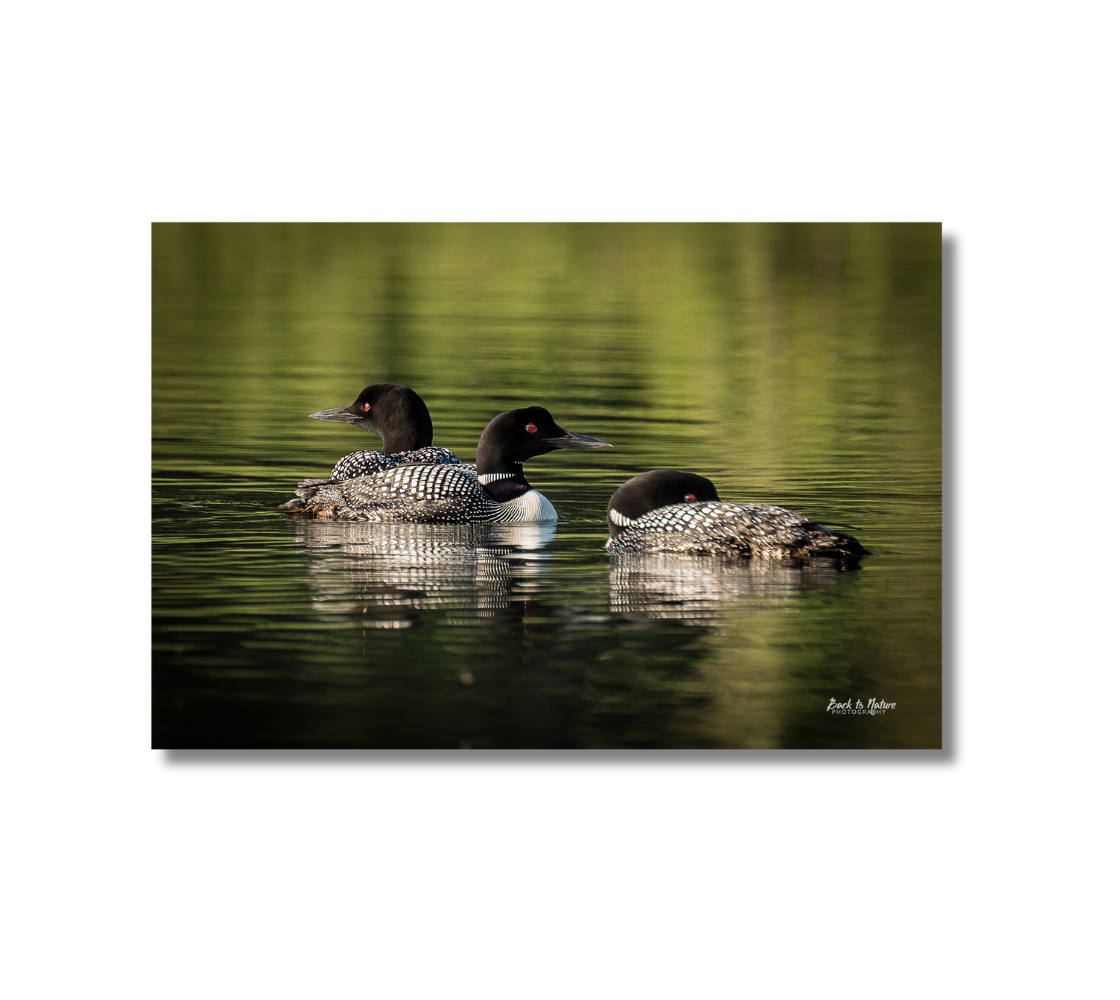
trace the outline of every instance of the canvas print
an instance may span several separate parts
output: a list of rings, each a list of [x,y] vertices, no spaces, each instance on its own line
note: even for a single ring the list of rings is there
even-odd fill
[[[174,749],[675,750],[933,749],[942,747],[941,460],[942,234],[940,224],[159,224],[152,226],[153,747]]]

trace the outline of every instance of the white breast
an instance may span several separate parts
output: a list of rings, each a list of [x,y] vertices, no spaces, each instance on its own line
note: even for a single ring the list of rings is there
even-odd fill
[[[502,511],[501,521],[506,522],[512,521],[519,522],[541,522],[557,520],[557,514],[551,502],[542,494],[533,488],[525,493],[501,505]]]

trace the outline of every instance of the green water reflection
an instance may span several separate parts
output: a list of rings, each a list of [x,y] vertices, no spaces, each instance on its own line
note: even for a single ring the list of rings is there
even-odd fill
[[[941,740],[940,225],[784,226],[157,225],[153,229],[153,745],[179,747],[937,747]],[[349,427],[307,420],[307,413],[351,402],[361,387],[376,380],[409,384],[425,398],[436,426],[435,440],[470,462],[482,426],[501,409],[536,403],[549,407],[563,426],[611,440],[612,452],[556,452],[526,466],[530,478],[554,502],[563,522],[541,538],[415,533],[394,550],[369,526],[298,523],[276,509],[300,478],[325,475],[339,456],[380,442]],[[701,565],[612,566],[604,549],[606,499],[625,478],[654,467],[684,468],[710,476],[726,500],[776,502],[852,532],[880,556],[852,574]],[[829,715],[827,703],[882,698],[898,707],[876,717]]]

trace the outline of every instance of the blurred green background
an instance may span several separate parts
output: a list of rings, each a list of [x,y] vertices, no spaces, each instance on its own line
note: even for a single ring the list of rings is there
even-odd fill
[[[153,738],[156,746],[522,747],[935,747],[940,745],[941,228],[935,224],[771,225],[157,225],[153,227]],[[566,428],[605,437],[613,451],[546,455],[526,467],[531,482],[552,499],[563,522],[528,558],[495,543],[488,551],[509,580],[494,592],[451,572],[402,584],[401,568],[376,554],[377,539],[333,526],[298,524],[276,509],[300,478],[326,475],[338,456],[381,442],[348,427],[307,420],[309,412],[350,403],[363,386],[381,380],[411,385],[429,404],[438,443],[471,462],[480,430],[495,413],[519,405],[544,404]],[[776,502],[849,531],[878,554],[855,573],[724,573],[711,566],[641,570],[623,580],[602,549],[608,496],[628,477],[654,467],[684,468],[712,477],[725,500]],[[823,711],[830,698],[880,698],[899,706],[882,716],[837,717]]]

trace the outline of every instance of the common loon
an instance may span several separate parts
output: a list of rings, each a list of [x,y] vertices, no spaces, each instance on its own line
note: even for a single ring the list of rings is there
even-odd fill
[[[323,519],[426,523],[523,522],[556,520],[556,511],[548,499],[530,486],[523,472],[524,461],[560,448],[588,449],[610,447],[608,441],[563,430],[544,407],[532,406],[503,412],[489,422],[478,441],[476,473],[456,464],[400,465],[369,475],[342,481],[302,484],[297,489],[297,498],[281,506]]]
[[[381,436],[384,444],[383,452],[360,451],[344,456],[335,464],[330,480],[345,480],[372,474],[403,464],[463,464],[449,449],[432,446],[433,427],[429,411],[420,396],[411,388],[390,383],[368,385],[350,406],[310,413],[311,418],[332,422],[346,423]],[[327,480],[306,480],[300,487]],[[473,467],[463,466],[464,471],[473,471]]]
[[[611,536],[605,547],[613,552],[663,552],[726,555],[772,559],[826,557],[847,565],[870,553],[854,537],[833,531],[790,510],[766,504],[734,504],[721,502],[713,482],[695,474],[673,470],[653,470],[632,478],[616,490],[608,504],[608,525]]]

